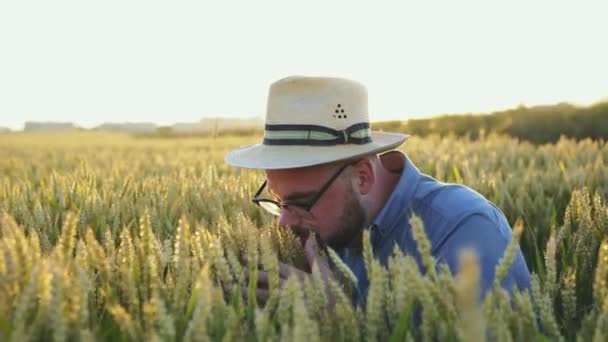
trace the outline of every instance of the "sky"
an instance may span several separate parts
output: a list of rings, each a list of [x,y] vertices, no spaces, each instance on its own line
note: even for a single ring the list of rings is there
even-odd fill
[[[249,117],[264,116],[268,86],[274,81],[289,75],[336,76],[354,79],[366,85],[369,95],[370,119],[374,121],[412,118],[444,113],[485,112],[525,105],[550,104],[566,101],[583,105],[608,98],[608,1],[354,1],[229,1],[134,1],[124,0],[84,1],[4,1],[0,2],[0,126],[21,129],[25,121],[70,121],[87,128],[105,122],[145,121],[160,124],[197,121],[204,117]]]

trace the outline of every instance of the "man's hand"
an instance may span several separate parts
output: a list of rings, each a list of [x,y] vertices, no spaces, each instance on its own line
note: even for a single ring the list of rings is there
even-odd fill
[[[325,285],[325,289],[328,300],[329,308],[333,307],[335,301],[334,297],[329,289],[329,280],[333,278],[333,273],[330,268],[327,255],[319,255],[318,251],[317,242],[314,237],[314,234],[310,234],[304,245],[305,254],[308,264],[308,269],[312,270],[314,266],[318,268],[322,279]],[[305,279],[312,279],[312,274],[287,264],[279,262],[279,285],[282,287],[289,276],[296,276],[303,286]],[[256,296],[257,302],[262,304],[266,303],[269,297],[269,277],[268,272],[258,268],[257,275],[257,281]],[[248,287],[250,273],[246,271],[246,281],[243,285],[242,292],[243,297],[247,298],[249,292]]]

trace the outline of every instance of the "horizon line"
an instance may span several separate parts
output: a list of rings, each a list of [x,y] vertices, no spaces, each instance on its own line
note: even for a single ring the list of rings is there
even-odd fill
[[[20,128],[17,128],[0,124],[0,129],[8,129],[15,132],[20,131],[24,131],[27,123],[44,124],[71,124],[77,129],[94,129],[104,125],[127,125],[132,124],[136,125],[147,124],[155,125],[157,128],[170,127],[181,124],[194,124],[199,123],[205,120],[257,120],[264,121],[264,115],[256,115],[239,117],[231,116],[204,116],[195,121],[178,121],[169,123],[165,123],[150,121],[135,121],[131,120],[121,121],[105,121],[90,125],[78,123],[74,121],[54,120],[24,120],[19,124]],[[467,111],[455,112],[447,112],[431,114],[426,114],[410,115],[406,118],[401,119],[397,118],[388,118],[376,120],[371,119],[370,122],[404,121],[422,119],[427,119],[444,116],[473,115],[489,115],[524,108],[553,107],[563,105],[568,105],[577,108],[587,108],[604,103],[608,103],[608,96],[587,104],[583,104],[572,101],[563,101],[547,104],[538,104],[530,105],[523,103],[511,107],[482,112]]]

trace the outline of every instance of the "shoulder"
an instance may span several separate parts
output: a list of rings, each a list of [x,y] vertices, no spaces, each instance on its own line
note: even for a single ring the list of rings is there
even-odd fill
[[[431,210],[447,219],[452,220],[462,218],[474,214],[483,214],[491,210],[493,206],[486,198],[474,190],[464,185],[445,183],[440,182],[428,176],[424,176],[415,195],[416,203],[421,209],[425,208]]]
[[[464,238],[470,240],[478,240],[492,236],[504,242],[510,241],[510,227],[503,213],[482,195],[467,186],[456,184],[441,183],[425,175],[415,194],[414,212],[423,218],[427,234],[433,245],[433,249],[437,251],[449,238]],[[485,234],[478,234],[481,230]]]

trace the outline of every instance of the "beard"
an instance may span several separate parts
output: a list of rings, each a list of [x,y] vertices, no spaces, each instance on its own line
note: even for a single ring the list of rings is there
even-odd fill
[[[345,195],[345,203],[339,221],[340,223],[335,232],[323,239],[317,234],[317,243],[325,244],[334,249],[341,249],[347,247],[356,249],[361,247],[362,235],[367,219],[364,209],[355,194],[352,186],[349,186]],[[304,226],[291,226],[290,229],[299,239],[303,247],[308,238],[311,229]]]
[[[340,224],[334,233],[326,238],[325,241],[332,249],[341,249],[346,247],[359,248],[361,244],[362,233],[367,219],[364,209],[355,194],[351,186],[348,190],[346,196],[346,201],[341,215],[339,220]]]

